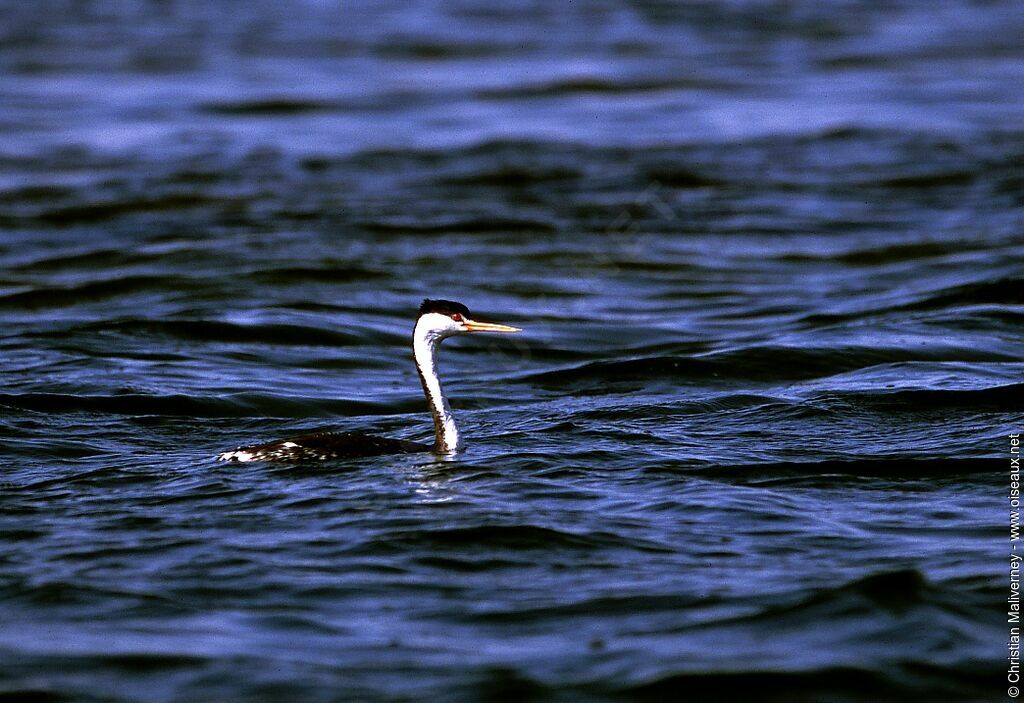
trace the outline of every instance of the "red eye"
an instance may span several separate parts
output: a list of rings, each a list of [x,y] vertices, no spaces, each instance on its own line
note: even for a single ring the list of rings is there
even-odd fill
[[[459,313],[452,313],[451,315],[451,319],[457,322],[462,322],[463,320],[463,316]]]

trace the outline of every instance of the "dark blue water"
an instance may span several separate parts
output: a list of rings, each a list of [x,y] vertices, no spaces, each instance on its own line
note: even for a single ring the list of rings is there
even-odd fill
[[[1005,696],[1007,435],[1024,426],[1024,17],[1017,2],[843,2],[277,3],[3,3],[0,48],[0,701],[491,701],[550,700],[993,701]],[[413,454],[310,466],[224,465],[212,459],[221,450],[326,427],[429,441],[431,428],[408,346],[415,310],[424,296],[462,300],[480,317],[525,328],[518,337],[449,340],[440,366],[469,447],[450,462]]]

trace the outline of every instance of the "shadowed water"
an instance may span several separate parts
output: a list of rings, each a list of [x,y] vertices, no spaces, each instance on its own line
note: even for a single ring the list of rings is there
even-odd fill
[[[1007,436],[1024,426],[1024,129],[1024,19],[1015,3],[651,2],[610,1],[581,6],[465,3],[89,3],[80,7],[6,2],[0,37],[0,583],[0,699],[18,701],[409,700],[988,701],[1004,695]],[[462,300],[478,318],[525,328],[516,338],[477,336],[446,341],[440,370],[469,447],[451,461],[410,454],[314,466],[223,465],[212,460],[220,450],[318,429],[359,430],[430,442],[432,428],[409,349],[414,312],[424,296]]]

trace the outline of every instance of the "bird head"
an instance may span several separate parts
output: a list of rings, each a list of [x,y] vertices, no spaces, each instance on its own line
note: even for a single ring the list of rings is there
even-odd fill
[[[439,341],[451,336],[474,332],[499,332],[504,333],[519,332],[520,328],[473,320],[469,309],[464,305],[455,301],[425,299],[420,307],[416,327],[416,334],[421,335],[428,339]]]

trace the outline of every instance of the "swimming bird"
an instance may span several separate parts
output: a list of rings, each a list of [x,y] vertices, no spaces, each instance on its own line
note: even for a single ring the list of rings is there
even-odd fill
[[[452,336],[477,332],[518,333],[519,328],[473,320],[469,308],[455,301],[425,299],[419,309],[412,339],[413,355],[434,424],[435,440],[433,446],[417,442],[379,437],[360,433],[315,433],[241,448],[219,454],[218,460],[246,462],[287,462],[318,461],[390,454],[430,452],[441,455],[455,453],[461,446],[461,438],[448,401],[443,392],[437,370],[437,355],[441,341]]]

